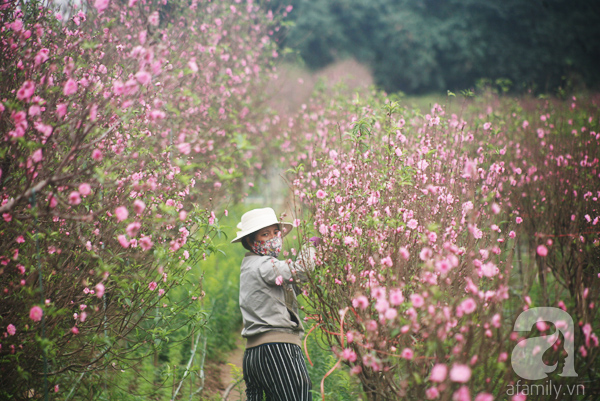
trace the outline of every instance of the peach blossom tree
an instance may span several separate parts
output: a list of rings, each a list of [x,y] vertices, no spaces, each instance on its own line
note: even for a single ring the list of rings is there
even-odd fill
[[[575,335],[577,348],[576,365],[582,372],[597,364],[598,341],[592,325],[596,311],[592,289],[598,284],[598,269],[589,264],[598,248],[593,235],[583,235],[581,242],[589,244],[580,268],[588,274],[588,288],[575,290],[562,301],[559,294],[551,302],[528,293],[532,277],[521,275],[524,263],[530,272],[538,263],[542,272],[552,255],[530,228],[545,218],[564,218],[568,210],[585,209],[588,213],[580,232],[592,231],[597,210],[591,202],[598,189],[595,150],[599,146],[595,132],[576,134],[576,159],[585,172],[584,178],[562,184],[587,196],[573,204],[562,203],[561,210],[548,215],[537,207],[535,219],[530,213],[529,198],[559,202],[535,184],[554,173],[549,161],[558,156],[550,151],[564,140],[564,126],[543,148],[531,140],[531,130],[522,132],[524,111],[513,113],[514,104],[497,101],[473,105],[473,110],[461,117],[436,104],[427,115],[405,108],[393,98],[377,92],[365,100],[331,102],[326,98],[309,103],[296,119],[290,148],[296,156],[289,180],[307,219],[297,222],[308,236],[315,234],[324,239],[318,249],[317,266],[305,288],[308,318],[325,338],[339,358],[359,378],[366,396],[371,400],[414,399],[471,400],[530,399],[526,393],[506,393],[519,378],[511,368],[511,351],[525,337],[550,331],[550,326],[538,325],[529,335],[512,331],[517,314],[533,306],[560,306],[580,320]],[[597,105],[586,111],[590,126],[582,131],[597,130]],[[562,357],[561,340],[553,346],[549,361]],[[536,154],[537,172],[524,152]],[[584,300],[585,314],[578,314],[581,296]],[[530,257],[520,249],[528,245]],[[547,226],[548,234],[560,234]],[[571,109],[574,119],[582,116]],[[557,121],[565,116],[557,113]]]
[[[248,179],[254,176],[258,156],[245,138],[250,135],[257,138],[268,131],[273,119],[263,108],[263,85],[272,72],[272,60],[276,54],[270,37],[278,22],[253,3],[196,1],[184,2],[95,0],[88,7],[61,14],[44,7],[41,2],[3,2],[0,6],[0,136],[0,278],[2,329],[0,344],[0,393],[20,399],[56,391],[63,397],[87,397],[97,383],[107,382],[110,376],[135,365],[138,347],[146,344],[156,351],[179,329],[187,340],[194,327],[201,327],[206,320],[199,302],[203,295],[199,283],[192,284],[183,300],[171,296],[172,290],[182,285],[192,260],[201,260],[216,250],[211,240],[220,229],[216,208],[225,200],[243,198]]]

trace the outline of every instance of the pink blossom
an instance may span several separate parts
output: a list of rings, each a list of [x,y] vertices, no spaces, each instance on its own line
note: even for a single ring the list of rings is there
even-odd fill
[[[516,222],[517,224],[521,224],[523,220],[521,217],[516,217]]]
[[[361,308],[359,309],[364,310],[369,306],[369,302],[368,300],[364,295],[361,295],[352,300],[352,304],[354,308]]]
[[[404,247],[401,247],[399,250],[400,255],[403,259],[408,260],[410,258],[410,254],[408,250]]]
[[[97,9],[98,13],[102,13],[107,7],[108,9],[109,1],[110,0],[95,0],[93,7]]]
[[[42,152],[42,148],[35,150],[31,157],[33,162],[38,163],[42,161],[43,157]]]
[[[12,324],[9,324],[7,327],[7,333],[12,336],[15,335],[16,331],[16,327]]]
[[[440,274],[445,275],[451,270],[452,266],[450,262],[446,259],[444,259],[435,262],[435,271],[439,272]]]
[[[117,236],[117,238],[120,244],[123,248],[128,248],[130,245],[130,241],[128,240],[127,239],[125,235],[121,234]]]
[[[183,210],[182,209],[179,213],[179,220],[181,221],[185,221],[187,217],[187,211]]]
[[[114,95],[119,96],[123,94],[125,90],[125,86],[123,82],[119,80],[114,80],[113,83],[112,88]]]
[[[428,388],[425,393],[427,398],[427,399],[432,400],[438,398],[440,394],[438,389],[435,387],[430,387],[432,388]]]
[[[183,154],[188,155],[191,151],[191,146],[189,143],[185,143],[185,142],[177,145],[178,150]]]
[[[383,313],[389,308],[389,302],[385,299],[379,299],[376,304],[375,308],[378,312]]]
[[[424,298],[419,294],[411,294],[410,297],[410,299],[414,307],[419,308],[423,306],[424,304]]]
[[[378,326],[376,321],[374,320],[369,320],[366,324],[366,329],[371,332],[373,332],[377,331]]]
[[[49,125],[44,124],[39,121],[35,121],[37,122],[34,122],[34,127],[38,132],[42,133],[44,137],[41,144],[45,144],[47,138],[51,135],[53,131],[53,127]],[[41,150],[40,153],[41,155]]]
[[[487,122],[483,124],[483,129],[485,130],[489,130],[491,127],[491,123],[489,122]]]
[[[146,85],[151,81],[151,75],[147,71],[141,70],[135,74],[135,76],[137,80],[140,84],[145,86]]]
[[[159,25],[160,20],[158,11],[154,11],[148,18],[148,22],[150,25],[157,26]]]
[[[86,196],[90,194],[91,192],[91,186],[87,183],[81,183],[78,188],[80,194],[84,196]]]
[[[23,23],[21,19],[17,19],[9,25],[10,28],[16,32],[20,32],[23,28]],[[4,4],[3,5],[4,7]]]
[[[79,329],[75,326],[74,325],[71,329],[71,333],[75,335],[79,334]]]
[[[126,229],[127,234],[131,237],[135,237],[141,227],[141,224],[138,222],[133,222],[129,224]]]
[[[136,79],[130,79],[129,80],[125,82],[123,92],[127,96],[135,94],[138,91],[139,87]]]
[[[30,106],[28,112],[29,116],[36,116],[41,114],[41,108],[39,105],[35,104]]]
[[[401,289],[392,289],[390,293],[390,304],[396,306],[404,302],[404,297]]]
[[[35,85],[33,81],[29,80],[25,81],[21,87],[17,92],[17,99],[27,101],[33,94],[35,90]]]
[[[276,279],[275,281],[276,285],[277,285],[281,286],[283,283],[283,278],[280,274]]]
[[[160,120],[158,119],[163,119],[166,117],[166,113],[164,111],[160,110],[152,110],[150,114],[150,119],[153,121]]]
[[[97,161],[101,161],[103,157],[103,156],[102,152],[98,149],[94,149],[91,155],[93,159]]]
[[[153,281],[149,283],[148,288],[152,291],[154,291],[157,287],[157,283]]]
[[[450,371],[450,379],[455,382],[465,383],[470,380],[471,374],[471,370],[468,365],[455,363]]]
[[[58,201],[56,197],[51,192],[48,197],[49,201],[49,204],[50,208],[54,208],[58,205]]]
[[[402,352],[401,353],[401,357],[405,359],[409,360],[413,359],[414,354],[411,348],[404,348]]]
[[[432,254],[433,254],[431,249],[427,247],[424,247],[420,252],[419,256],[421,260],[425,261],[429,260],[432,256]]]
[[[547,247],[543,245],[539,245],[537,248],[537,254],[541,257],[546,257],[548,253],[548,251]]]
[[[477,306],[476,302],[471,298],[469,298],[471,297],[467,298],[461,302],[460,307],[462,311],[468,314],[472,313],[476,310]]]
[[[343,350],[342,354],[342,358],[349,361],[350,362],[355,362],[357,358],[356,352],[349,348],[347,348]]]
[[[67,105],[63,103],[57,105],[57,114],[59,118],[63,118],[67,111]]]
[[[105,287],[102,283],[98,283],[95,287],[95,294],[98,298],[102,298],[103,295],[105,291]]]
[[[118,221],[120,222],[128,218],[128,211],[126,207],[124,206],[120,206],[115,209],[115,215]]]
[[[475,178],[477,175],[477,160],[473,160],[467,159],[465,162],[462,178]]]
[[[471,401],[470,391],[468,387],[466,386],[461,386],[458,390],[453,393],[452,398],[453,401]]]
[[[30,319],[37,322],[41,320],[43,315],[43,311],[41,307],[37,306],[33,306],[30,310],[29,315]]]
[[[499,269],[496,266],[496,265],[491,262],[490,262],[483,264],[481,267],[481,271],[484,276],[489,277],[493,277],[499,273]]]
[[[195,73],[199,71],[199,69],[198,65],[195,60],[190,60],[188,63],[188,65],[191,71]]]
[[[77,92],[78,88],[78,85],[76,81],[75,81],[71,78],[69,78],[65,84],[63,89],[63,93],[65,96],[69,96]]]
[[[435,382],[443,382],[446,378],[448,370],[446,365],[444,364],[436,364],[432,369],[431,374],[429,380]]]
[[[150,236],[143,236],[138,242],[141,248],[145,251],[147,251],[151,249],[153,245],[153,243]]]
[[[22,126],[27,127],[26,115],[25,111],[21,110],[22,111],[14,112],[14,110],[11,114],[11,118],[13,119],[15,125],[19,126],[20,125],[24,125]]]
[[[398,313],[396,309],[392,308],[390,308],[386,310],[384,314],[385,319],[390,320],[394,320],[397,316]]]
[[[412,230],[416,229],[418,226],[418,221],[415,219],[411,219],[407,224],[408,228],[410,228]]]
[[[479,393],[475,398],[475,400],[473,401],[493,401],[494,399],[493,395],[489,393]]]
[[[77,205],[81,203],[81,199],[80,194],[78,191],[72,191],[69,196],[69,204],[73,205]]]
[[[38,52],[34,58],[34,64],[37,66],[43,63],[49,59],[49,49],[45,48],[43,48]]]
[[[320,189],[321,190],[318,190],[316,194],[317,198],[322,199],[326,197],[327,195],[328,194],[324,191]]]
[[[468,229],[475,239],[481,239],[483,236],[483,232],[482,230],[478,228],[476,224],[468,224]]]
[[[133,203],[133,208],[135,212],[137,215],[141,214],[144,210],[146,206],[144,202],[142,200],[138,199],[136,199]]]

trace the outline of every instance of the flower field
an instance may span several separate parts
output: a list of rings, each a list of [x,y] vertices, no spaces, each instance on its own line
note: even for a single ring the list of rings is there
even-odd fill
[[[236,251],[224,267],[215,262],[219,239],[234,233],[240,200],[267,189],[266,171],[282,170],[289,183],[298,243],[288,244],[290,258],[307,238],[317,235],[323,239],[317,250],[317,266],[302,289],[307,332],[325,344],[329,371],[312,378],[316,398],[338,399],[545,400],[549,396],[529,387],[548,377],[562,386],[561,399],[593,399],[598,390],[598,305],[600,290],[600,98],[592,94],[511,98],[486,90],[448,95],[446,104],[434,104],[424,112],[408,106],[404,97],[375,90],[359,95],[322,88],[294,115],[277,114],[266,107],[266,85],[274,76],[279,51],[273,38],[288,7],[276,15],[251,1],[211,2],[114,1],[96,0],[87,7],[59,13],[36,2],[0,2],[0,53],[0,215],[0,399],[205,399],[205,359],[235,344],[218,330],[236,331]],[[358,383],[352,396],[327,392],[335,368],[344,370]],[[515,324],[520,314],[542,307],[564,312],[560,319],[538,318],[521,331]]]
[[[598,352],[598,339],[594,331],[600,268],[598,230],[599,163],[598,106],[593,100],[560,102],[485,97],[462,103],[463,115],[451,114],[436,103],[426,115],[403,107],[401,101],[378,94],[363,101],[315,103],[298,117],[292,153],[298,154],[292,186],[299,203],[307,209],[308,218],[301,222],[306,232],[315,231],[325,239],[318,252],[318,266],[305,290],[308,316],[325,333],[334,352],[359,377],[368,399],[500,399],[519,378],[510,367],[511,354],[517,344],[536,353],[541,351],[522,342],[529,335],[512,330],[517,315],[531,307],[552,306],[568,312],[576,324],[576,332],[563,334],[575,345],[569,352],[574,358],[576,371],[590,371]],[[544,359],[549,366],[565,357],[565,350],[554,337]],[[556,332],[547,323],[537,323],[538,336]],[[522,394],[510,399],[545,399],[546,395]],[[590,388],[594,374],[584,380]]]

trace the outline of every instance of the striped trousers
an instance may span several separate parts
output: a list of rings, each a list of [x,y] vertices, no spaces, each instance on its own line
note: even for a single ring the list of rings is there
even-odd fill
[[[311,383],[301,349],[298,345],[286,343],[269,343],[246,349],[243,358],[243,375],[246,385],[247,401],[263,401],[263,392],[267,401],[312,401]]]

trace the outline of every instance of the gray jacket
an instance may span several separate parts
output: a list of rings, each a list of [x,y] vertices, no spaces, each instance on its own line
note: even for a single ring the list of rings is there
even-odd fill
[[[242,336],[248,339],[248,347],[259,345],[266,342],[290,342],[299,344],[304,330],[298,312],[298,303],[296,297],[295,283],[307,281],[306,270],[314,268],[314,247],[302,249],[296,262],[289,263],[269,256],[262,256],[247,252],[242,262],[240,274],[240,289],[239,302],[244,324]]]

